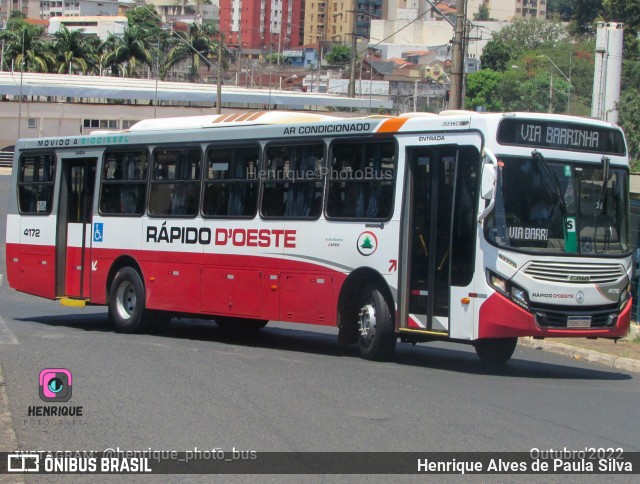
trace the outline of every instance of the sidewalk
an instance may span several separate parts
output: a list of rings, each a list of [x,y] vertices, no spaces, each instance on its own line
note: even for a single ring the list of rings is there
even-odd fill
[[[617,341],[606,339],[564,338],[538,340],[528,337],[519,339],[519,344],[530,347],[568,356],[574,359],[595,362],[614,368],[640,373],[640,325],[632,323],[628,336]]]

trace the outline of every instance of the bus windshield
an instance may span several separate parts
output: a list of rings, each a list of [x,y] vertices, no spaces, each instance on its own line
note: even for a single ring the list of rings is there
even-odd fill
[[[535,150],[531,158],[501,157],[498,164],[499,168],[495,208],[485,222],[485,235],[491,244],[517,251],[577,255],[618,255],[628,253],[629,249],[628,193],[629,177],[627,168],[610,166],[608,157],[603,157],[601,164],[597,165],[546,159]]]

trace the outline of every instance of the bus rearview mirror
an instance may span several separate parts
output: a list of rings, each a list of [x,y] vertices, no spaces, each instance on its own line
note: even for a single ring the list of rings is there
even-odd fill
[[[492,164],[484,164],[482,169],[481,186],[481,197],[486,200],[490,200],[494,198],[495,194],[496,174],[496,167]]]

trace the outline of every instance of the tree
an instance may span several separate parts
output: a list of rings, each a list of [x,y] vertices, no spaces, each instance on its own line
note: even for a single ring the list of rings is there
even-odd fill
[[[623,92],[618,106],[619,110],[619,123],[625,132],[628,146],[630,159],[632,163],[632,171],[636,172],[640,170],[640,93],[635,89],[628,89]]]
[[[326,54],[325,58],[329,65],[336,66],[346,66],[350,64],[351,58],[351,51],[350,47],[343,45],[334,45],[330,52]]]
[[[487,111],[499,112],[504,111],[504,106],[502,98],[495,93],[500,92],[500,86],[503,80],[503,74],[489,69],[485,69],[472,73],[467,76],[466,93],[466,106],[470,109],[475,109],[478,107],[482,107]]]
[[[223,42],[220,40],[214,41],[213,38],[219,36],[219,32],[211,25],[200,25],[192,23],[187,34],[180,32],[175,33],[177,40],[174,45],[169,51],[162,69],[163,77],[171,67],[184,60],[190,59],[190,79],[193,83],[199,76],[198,72],[200,66],[203,61],[209,71],[213,63],[208,59],[215,54],[217,65],[217,60],[218,42]],[[222,64],[219,68],[226,69],[227,67],[226,57],[228,53],[225,51]]]
[[[490,16],[490,12],[489,8],[486,4],[482,3],[479,7],[477,13],[473,14],[473,20],[476,21],[487,21],[492,20]]]
[[[602,3],[605,11],[606,19],[611,21],[624,22],[625,32],[629,31],[630,34],[635,36],[640,26],[640,0],[603,0]]]
[[[549,0],[548,5],[547,12],[550,14],[556,14],[565,22],[570,21],[573,15],[574,11],[574,5],[576,2],[576,0]],[[577,0],[578,2],[581,0]]]
[[[510,50],[504,41],[500,39],[494,38],[489,41],[483,50],[480,60],[483,69],[491,69],[497,71],[503,71],[507,69],[512,55]]]
[[[593,25],[596,19],[603,16],[603,0],[574,0],[573,13],[571,19],[572,25],[570,30],[577,34],[589,34],[593,33]]]
[[[146,5],[137,7],[136,7],[127,11],[126,15],[128,22],[128,27],[135,27],[143,30],[147,34],[149,42],[168,37],[167,33],[163,28],[161,20],[154,6],[150,5]]]
[[[98,75],[101,75],[109,70],[113,73],[116,73],[118,69],[115,52],[120,42],[119,38],[111,33],[106,40],[98,43],[99,44],[93,48],[96,54],[96,70]]]
[[[511,52],[512,58],[517,58],[525,51],[529,50],[554,48],[561,40],[568,38],[568,32],[566,26],[559,22],[555,21],[547,21],[534,18],[517,18],[498,32],[493,35],[492,39],[501,40]]]
[[[96,55],[90,42],[89,37],[85,35],[83,29],[75,30],[69,30],[66,26],[62,26],[54,35],[54,50],[59,63],[58,68],[58,73],[62,73],[66,72],[71,74],[74,66],[78,70],[84,74],[86,74],[89,68],[96,65]]]
[[[21,19],[14,19],[17,21],[12,24],[12,28],[0,32],[0,39],[5,41],[5,59],[15,59],[14,64],[16,70],[22,69],[26,72],[48,72],[54,68],[57,64],[56,58],[51,49],[51,44],[42,41],[40,38],[43,32],[42,28],[28,24]]]
[[[139,75],[138,68],[141,65],[146,65],[152,68],[153,60],[153,56],[146,44],[148,38],[147,31],[136,25],[130,26],[126,29],[122,38],[118,37],[115,38],[115,47],[110,56],[105,59],[105,63],[112,66],[120,72],[125,74],[129,77],[136,77]]]
[[[285,58],[283,54],[279,53],[270,53],[265,56],[265,61],[271,64],[283,65],[285,62]]]

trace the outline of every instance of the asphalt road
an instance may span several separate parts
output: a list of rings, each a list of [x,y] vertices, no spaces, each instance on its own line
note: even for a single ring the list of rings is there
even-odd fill
[[[212,322],[175,319],[165,332],[155,335],[125,335],[114,332],[103,308],[66,309],[55,302],[20,294],[9,288],[5,280],[4,246],[5,216],[9,177],[0,175],[0,275],[0,359],[19,447],[24,450],[98,450],[118,447],[124,450],[185,450],[217,448],[268,451],[520,451],[594,447],[621,447],[627,452],[640,450],[640,435],[637,424],[640,387],[638,375],[519,346],[511,362],[502,370],[487,370],[480,363],[471,347],[454,344],[399,345],[393,362],[370,362],[359,359],[356,349],[337,349],[335,329],[272,322],[258,336],[237,339],[224,334]],[[83,406],[83,417],[54,419],[28,417],[28,406],[39,405],[38,372],[49,367],[69,369],[73,375],[73,406]]]

